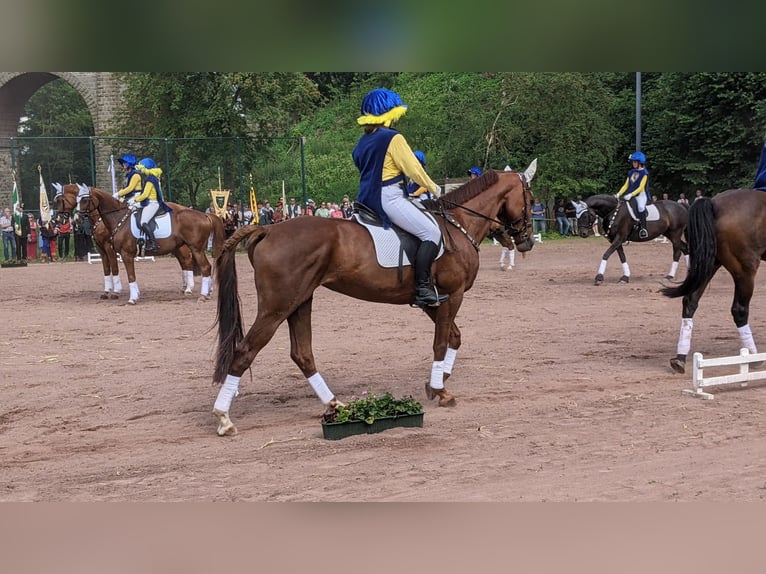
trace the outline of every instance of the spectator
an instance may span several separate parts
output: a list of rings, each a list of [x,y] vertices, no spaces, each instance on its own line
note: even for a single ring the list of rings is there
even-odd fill
[[[687,207],[688,208],[690,204],[689,203],[688,199],[686,197],[685,193],[680,193],[679,198],[677,201],[678,203]]]
[[[327,205],[327,202],[322,201],[320,205],[319,209],[316,210],[315,215],[316,216],[320,217],[329,218],[330,216],[330,211]]]
[[[18,260],[27,260],[27,251],[29,228],[29,219],[23,211],[23,204],[18,204],[16,208],[17,219],[19,228],[15,230],[16,238],[16,251]]]
[[[92,250],[93,245],[92,240],[90,218],[79,213],[73,217],[74,235],[75,261],[86,261],[88,253]]]
[[[695,197],[692,202],[692,203],[703,196],[703,194],[702,190],[698,189],[695,192]]]
[[[33,215],[31,213],[27,215],[29,230],[27,238],[27,258],[35,261],[38,257],[38,227]]]
[[[273,211],[272,216],[272,220],[274,224],[276,224],[284,221],[285,219],[283,204],[281,200],[279,200],[276,205]]]
[[[570,228],[570,223],[567,216],[565,201],[563,198],[558,198],[556,202],[554,209],[559,234],[563,236],[569,234]]]
[[[286,214],[287,219],[293,219],[302,215],[302,210],[300,204],[297,203],[296,198],[290,198]]]
[[[531,209],[532,215],[533,233],[546,233],[546,211],[545,207],[541,202],[539,198],[535,198]]]
[[[272,216],[273,211],[271,208],[270,204],[267,200],[266,203],[258,202],[259,225],[268,225],[273,223]]]
[[[308,199],[305,211],[305,215],[312,216],[314,216],[316,211],[316,205],[313,199]]]
[[[16,259],[16,243],[12,217],[10,208],[4,208],[1,216],[0,217],[0,229],[2,232],[4,258],[7,262],[11,259]]]
[[[41,220],[38,220],[38,227],[41,240],[41,260],[44,264],[49,261],[56,261],[55,250],[54,251],[55,245],[56,234],[53,222],[51,219],[44,225]]]
[[[341,210],[343,214],[343,219],[351,219],[353,212],[353,208],[347,196],[345,196]]]

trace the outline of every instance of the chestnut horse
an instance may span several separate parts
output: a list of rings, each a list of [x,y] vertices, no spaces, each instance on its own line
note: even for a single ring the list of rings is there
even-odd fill
[[[689,246],[689,267],[686,278],[681,285],[663,288],[662,293],[669,297],[683,297],[682,318],[676,357],[670,360],[671,368],[678,373],[685,373],[686,358],[690,350],[694,315],[704,290],[722,265],[734,279],[734,295],[731,307],[731,313],[740,338],[740,347],[748,349],[750,353],[758,353],[749,324],[749,307],[755,285],[755,277],[761,261],[766,259],[766,192],[752,189],[732,189],[721,193],[712,198],[698,197],[689,209],[689,224],[687,230]]]
[[[284,321],[288,321],[291,346],[290,355],[322,402],[330,409],[341,404],[327,386],[316,367],[311,342],[311,316],[314,291],[321,286],[361,300],[402,305],[413,304],[415,294],[413,269],[382,268],[377,262],[372,241],[367,229],[352,220],[305,217],[266,227],[244,226],[228,239],[216,264],[218,291],[217,315],[218,341],[213,379],[214,384],[222,384],[212,412],[219,420],[219,436],[237,433],[229,415],[231,402],[238,392],[240,378]],[[423,205],[435,215],[444,236],[445,253],[433,263],[433,279],[440,293],[449,294],[449,299],[437,307],[427,307],[423,309],[435,324],[432,371],[425,390],[429,399],[439,396],[439,406],[452,406],[456,400],[444,387],[444,382],[451,374],[461,338],[455,319],[466,292],[472,287],[479,268],[479,246],[498,217],[508,224],[519,252],[528,251],[534,245],[530,235],[531,194],[529,184],[537,165],[534,161],[525,173],[490,171],[435,200],[423,200]],[[256,319],[245,336],[243,329],[235,262],[236,246],[246,238],[258,299]]]
[[[91,231],[93,241],[100,255],[104,274],[104,291],[101,295],[100,299],[118,299],[122,289],[122,285],[119,274],[118,258],[111,241],[111,233],[103,223],[99,215],[97,219],[91,221]],[[66,184],[61,188],[61,193],[55,197],[54,204],[57,214],[66,214],[70,216],[77,206],[77,197],[83,187],[88,188],[81,184]],[[182,269],[182,291],[187,294],[193,294],[195,266],[189,249],[183,244],[175,254]],[[90,218],[89,213],[82,213],[81,216]],[[200,268],[195,268],[198,275]]]
[[[223,224],[220,218],[213,214],[207,214],[173,203],[169,203],[171,209],[172,232],[169,237],[157,240],[158,248],[152,255],[162,255],[172,253],[184,265],[183,246],[189,250],[194,263],[199,267],[202,277],[200,300],[209,299],[212,282],[212,266],[206,254],[206,249],[209,236],[213,233],[213,252],[214,258],[219,252],[225,239]],[[135,272],[135,259],[137,252],[137,242],[132,233],[129,218],[132,212],[128,207],[110,194],[99,189],[83,186],[78,197],[78,210],[82,213],[87,213],[93,222],[100,219],[109,234],[109,240],[115,252],[121,255],[129,279],[130,297],[128,303],[137,304],[140,294]]]
[[[688,220],[687,208],[674,201],[662,200],[652,203],[658,210],[659,219],[655,221],[647,221],[648,238],[638,238],[638,224],[632,217],[628,209],[626,201],[621,201],[609,194],[601,194],[587,197],[585,201],[589,208],[601,218],[605,237],[612,245],[604,252],[600,266],[594,280],[595,286],[604,282],[604,274],[609,257],[616,251],[622,264],[623,274],[619,282],[628,283],[630,279],[630,271],[622,244],[627,241],[646,242],[663,235],[669,239],[673,247],[673,262],[665,279],[672,280],[675,276],[681,254],[688,254],[688,249],[683,237]],[[593,219],[586,219],[581,215],[583,223],[578,225],[581,237],[587,237],[590,227],[583,227]]]

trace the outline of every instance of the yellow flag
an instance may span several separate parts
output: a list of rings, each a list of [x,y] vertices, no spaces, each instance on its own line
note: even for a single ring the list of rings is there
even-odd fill
[[[251,176],[250,199],[250,209],[253,214],[252,221],[253,224],[259,224],[259,213],[257,205],[256,195],[252,181],[252,176]]]
[[[217,215],[222,218],[226,218],[227,214],[228,201],[230,190],[211,190],[210,191],[214,209],[216,214]]]

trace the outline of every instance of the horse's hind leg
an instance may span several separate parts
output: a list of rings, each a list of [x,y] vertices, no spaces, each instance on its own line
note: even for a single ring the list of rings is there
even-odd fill
[[[191,249],[191,255],[194,261],[200,269],[202,276],[199,301],[205,301],[209,300],[212,287],[212,266],[207,256],[203,247],[202,249]]]
[[[439,398],[438,406],[454,406],[456,402],[455,397],[446,390],[444,383],[451,373],[457,350],[460,345],[460,331],[454,320],[463,298],[463,293],[451,293],[448,302],[433,310],[426,312],[434,322],[435,328],[433,345],[434,357],[430,380],[425,386],[427,399]]]
[[[750,354],[755,354],[758,352],[754,340],[749,323],[749,306],[754,289],[754,278],[757,271],[757,264],[756,269],[751,272],[744,271],[743,274],[735,279],[735,291],[731,309],[731,313],[739,334],[741,347],[748,349]]]
[[[668,273],[665,277],[666,280],[673,280],[676,274],[681,254],[685,252],[684,246],[680,236],[680,231],[677,231],[666,235],[671,241],[673,246],[673,261],[670,269]]]
[[[279,325],[284,321],[285,317],[280,314],[272,314],[264,317],[259,314],[245,337],[236,349],[228,374],[220,389],[213,408],[213,414],[219,421],[217,432],[219,436],[231,435],[236,434],[237,430],[229,415],[230,406],[234,398],[239,394],[238,390],[241,377],[245,370],[249,368],[255,358],[262,348],[271,340]]]
[[[330,390],[321,375],[316,368],[312,347],[311,318],[313,296],[298,307],[287,319],[289,327],[291,347],[291,358],[299,368],[322,403],[332,410],[337,405],[342,404]]]
[[[670,360],[670,366],[676,372],[681,374],[685,373],[685,366],[687,356],[691,347],[691,341],[693,329],[693,317],[698,307],[700,299],[710,281],[715,274],[714,272],[709,279],[697,290],[683,297],[682,308],[682,318],[677,348],[677,355]]]

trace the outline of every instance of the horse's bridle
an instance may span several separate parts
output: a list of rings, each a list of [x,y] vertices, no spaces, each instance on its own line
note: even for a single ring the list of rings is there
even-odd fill
[[[531,197],[531,192],[529,183],[525,175],[521,173],[517,173],[522,183],[523,203],[522,215],[510,222],[504,221],[500,219],[487,216],[467,207],[440,198],[439,201],[442,205],[449,204],[454,208],[459,208],[487,221],[502,225],[506,233],[511,236],[516,244],[526,242],[529,237],[529,220],[527,206],[527,196]],[[448,218],[445,212],[440,213],[446,220],[454,225],[464,233],[471,241],[478,252],[478,243],[455,221],[450,217]],[[521,221],[521,226],[517,228],[516,225]]]

